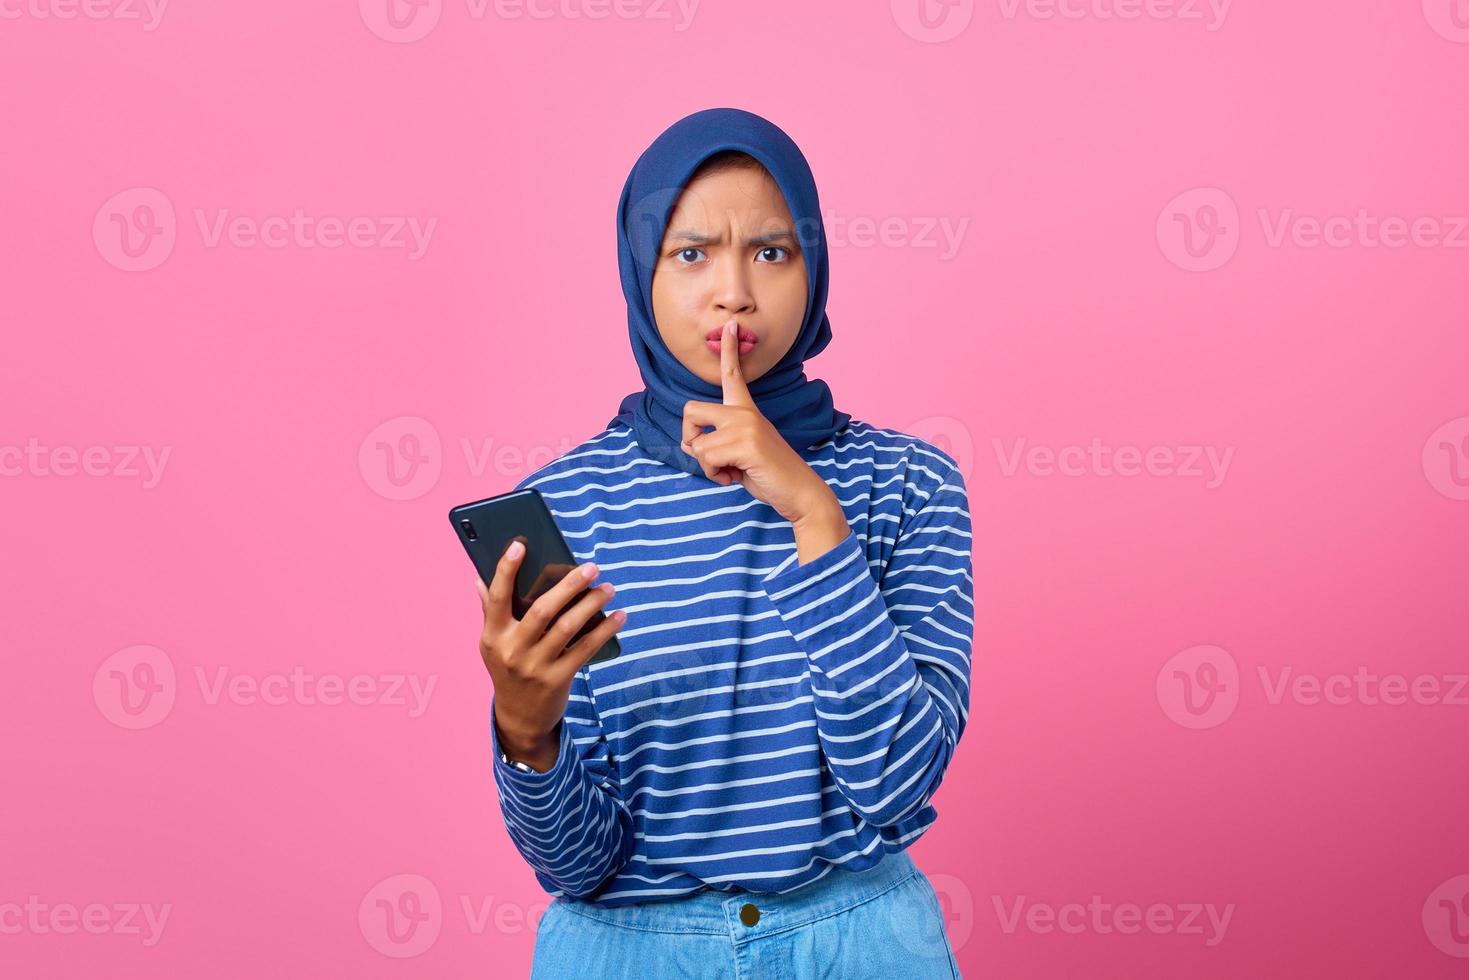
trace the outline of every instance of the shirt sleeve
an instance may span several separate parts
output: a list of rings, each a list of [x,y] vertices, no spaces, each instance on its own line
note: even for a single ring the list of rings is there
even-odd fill
[[[912,508],[905,499],[899,527],[888,537],[880,526],[869,526],[868,548],[893,546],[884,570],[875,579],[861,539],[853,531],[832,550],[801,566],[794,554],[762,579],[763,589],[808,659],[819,740],[834,781],[855,811],[871,825],[890,827],[919,813],[937,789],[967,723],[973,629],[972,531],[965,486],[958,470],[948,459],[927,481],[928,494],[916,493]]]
[[[566,711],[559,726],[559,753],[555,764],[547,772],[522,772],[501,760],[502,747],[492,708],[491,721],[494,778],[499,791],[501,812],[512,840],[547,892],[585,899],[629,860],[635,843],[631,814],[624,800],[609,748],[595,715],[585,666],[574,675]]]

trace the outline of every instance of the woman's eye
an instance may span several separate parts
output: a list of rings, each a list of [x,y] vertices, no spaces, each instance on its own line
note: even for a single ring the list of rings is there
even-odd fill
[[[694,247],[690,247],[679,250],[674,256],[682,262],[684,256],[685,256],[689,253],[702,253],[702,249]],[[682,264],[688,264],[687,262]]]
[[[758,255],[764,255],[770,252],[775,252],[788,254],[788,250],[782,247],[776,246],[768,246],[762,249],[761,249]],[[771,259],[772,262],[781,261],[778,259]]]

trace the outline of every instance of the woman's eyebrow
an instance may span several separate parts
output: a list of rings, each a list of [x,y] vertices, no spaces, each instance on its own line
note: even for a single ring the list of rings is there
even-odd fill
[[[722,241],[722,236],[716,236],[690,229],[681,229],[670,233],[669,242],[684,242],[696,245],[715,243]],[[788,230],[778,229],[768,233],[747,238],[743,241],[746,246],[761,245],[781,241],[787,241],[794,242],[794,237]]]

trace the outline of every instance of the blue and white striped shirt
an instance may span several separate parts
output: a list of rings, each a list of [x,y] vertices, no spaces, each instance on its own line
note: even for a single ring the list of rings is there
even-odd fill
[[[494,776],[508,833],[546,891],[610,906],[662,900],[710,887],[784,893],[820,878],[839,866],[861,871],[914,841],[937,819],[931,801],[967,723],[973,619],[970,516],[963,478],[950,455],[915,437],[855,420],[802,455],[839,498],[852,531],[841,544],[811,562],[798,564],[792,525],[737,483],[724,487],[656,461],[641,450],[630,428],[617,423],[520,481],[543,495],[578,562],[593,561],[618,591],[604,610],[623,609],[629,618],[618,633],[622,656],[577,671],[561,727],[559,759],[546,773],[524,773],[505,764],[493,722]]]

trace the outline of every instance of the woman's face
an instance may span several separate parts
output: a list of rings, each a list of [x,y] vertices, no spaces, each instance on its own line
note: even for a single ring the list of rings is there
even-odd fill
[[[753,381],[777,364],[794,343],[803,321],[807,300],[807,274],[788,208],[774,179],[761,167],[752,163],[701,175],[684,187],[669,221],[652,279],[652,302],[656,328],[671,353],[695,375],[717,387],[720,383],[720,333],[725,322],[734,317],[740,325],[740,363],[746,381]],[[754,338],[753,348],[743,339],[748,335]]]

